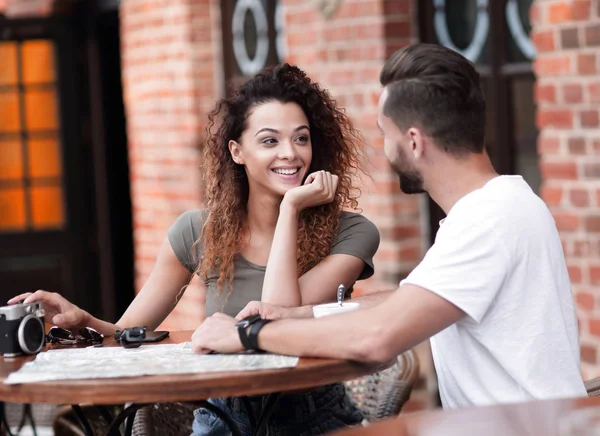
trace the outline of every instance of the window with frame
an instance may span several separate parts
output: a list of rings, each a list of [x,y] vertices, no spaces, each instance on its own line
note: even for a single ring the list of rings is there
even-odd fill
[[[0,42],[0,232],[18,232],[59,229],[65,226],[64,197],[62,178],[60,127],[54,54],[54,43],[49,40],[32,40]]]
[[[279,0],[221,0],[224,59],[224,70],[226,82],[229,88],[237,86],[267,66],[281,63],[287,57],[287,49],[285,41],[283,8]]]

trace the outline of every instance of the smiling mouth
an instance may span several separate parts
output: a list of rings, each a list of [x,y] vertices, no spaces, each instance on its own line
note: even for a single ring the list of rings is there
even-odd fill
[[[271,170],[277,174],[284,175],[294,175],[299,172],[299,168],[290,168],[288,169],[273,169]]]

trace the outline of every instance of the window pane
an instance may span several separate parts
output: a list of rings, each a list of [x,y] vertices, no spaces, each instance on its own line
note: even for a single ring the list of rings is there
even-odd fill
[[[20,129],[19,97],[16,89],[14,90],[4,91],[0,91],[0,132],[18,132]]]
[[[61,168],[60,149],[58,141],[54,138],[50,139],[31,139],[28,141],[29,151],[28,157],[29,163],[29,176],[33,178],[38,177],[60,177],[61,173]]]
[[[49,90],[25,90],[25,97],[26,125],[28,130],[55,130],[58,128],[57,123],[55,89]]]
[[[513,79],[511,85],[513,106],[512,110],[514,131],[516,158],[516,168],[517,174],[521,174],[535,192],[539,191],[541,179],[538,162],[538,156],[536,147],[538,131],[536,127],[535,120],[536,107],[533,97],[533,88],[535,81],[534,76],[524,76]]]
[[[25,191],[21,188],[14,189],[0,189],[0,231],[23,230],[26,228],[25,199]]]
[[[531,26],[529,18],[529,10],[533,0],[514,0],[506,2],[505,13],[505,33],[508,40],[507,49],[508,47],[508,62],[530,62],[535,56],[535,48],[533,43],[530,38]]]
[[[433,17],[433,26],[436,39],[435,43],[454,49],[478,65],[484,65],[488,64],[489,24],[489,18],[488,11],[480,5],[478,0],[447,0],[443,1],[434,1],[435,9]]]
[[[39,186],[37,187],[32,187],[30,192],[31,202],[32,223],[34,228],[38,229],[43,228],[60,228],[64,225],[62,190],[58,187],[53,187]]]
[[[54,49],[53,45],[50,41],[38,40],[24,42],[22,45],[23,67],[23,84],[40,83],[48,83],[55,81],[54,60]]]
[[[0,141],[0,179],[19,179],[23,177],[23,165],[22,146],[20,142],[16,141]]]
[[[0,85],[16,85],[18,80],[17,57],[17,47],[15,42],[4,42],[0,44]]]

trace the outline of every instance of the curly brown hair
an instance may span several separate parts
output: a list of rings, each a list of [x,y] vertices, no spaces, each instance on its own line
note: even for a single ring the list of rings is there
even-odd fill
[[[313,156],[308,174],[320,170],[325,170],[339,177],[337,192],[333,202],[304,210],[300,214],[297,249],[298,274],[302,275],[316,265],[327,256],[338,232],[340,215],[343,208],[357,209],[360,189],[354,185],[360,173],[364,173],[362,162],[363,139],[343,110],[337,107],[335,100],[323,89],[296,66],[285,64],[265,69],[237,89],[231,97],[221,99],[209,116],[203,162],[208,213],[200,238],[195,245],[202,241],[203,249],[197,272],[205,280],[211,271],[219,271],[217,285],[220,293],[225,280],[233,281],[235,257],[240,254],[248,238],[247,219],[247,206],[249,191],[248,179],[243,166],[234,163],[228,147],[229,140],[238,141],[246,128],[248,116],[254,107],[272,101],[284,103],[294,102],[302,108],[309,122]]]

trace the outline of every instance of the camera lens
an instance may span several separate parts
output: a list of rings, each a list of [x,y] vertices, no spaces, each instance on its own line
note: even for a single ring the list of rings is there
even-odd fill
[[[22,320],[18,329],[18,335],[19,344],[24,353],[30,354],[34,354],[40,351],[45,344],[45,335],[43,322],[38,318],[32,315],[27,315]]]

